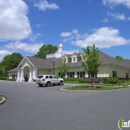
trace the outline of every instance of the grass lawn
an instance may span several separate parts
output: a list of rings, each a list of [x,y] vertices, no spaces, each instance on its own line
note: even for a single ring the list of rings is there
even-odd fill
[[[127,86],[123,86],[113,85],[99,84],[98,85],[96,84],[95,83],[93,88],[89,86],[91,86],[91,84],[86,84],[88,85],[80,85],[72,87],[66,88],[64,89],[69,90],[94,90],[99,91],[106,90],[110,90],[121,89],[129,87]]]
[[[0,96],[0,103],[3,99],[2,96]]]

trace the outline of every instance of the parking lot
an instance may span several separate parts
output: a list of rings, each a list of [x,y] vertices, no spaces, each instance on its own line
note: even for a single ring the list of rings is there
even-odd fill
[[[22,83],[14,82],[0,81],[0,95],[4,95],[6,98],[6,102],[2,105],[0,105],[0,130],[119,130],[118,125],[117,127],[118,120],[122,118],[127,121],[130,120],[130,100],[129,102],[130,96],[130,89],[119,90],[110,92],[76,92],[62,91],[59,89],[65,86],[40,87],[34,83]]]

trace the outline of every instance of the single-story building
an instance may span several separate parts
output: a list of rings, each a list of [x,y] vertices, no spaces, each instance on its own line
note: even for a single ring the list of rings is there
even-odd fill
[[[9,71],[9,78],[16,78],[17,83],[18,82],[22,82],[28,79],[28,82],[32,82],[34,78],[36,80],[38,75],[47,74],[52,74],[56,75],[60,77],[62,76],[59,72],[57,68],[64,56],[66,58],[66,62],[68,62],[70,66],[69,72],[67,73],[66,78],[90,78],[91,76],[86,73],[88,72],[85,72],[84,68],[81,63],[83,59],[82,58],[82,53],[80,53],[77,51],[73,51],[67,52],[69,51],[64,51],[63,45],[61,43],[58,47],[58,51],[54,54],[47,55],[47,58],[45,59],[28,56],[25,56],[17,67],[18,68],[13,69]],[[99,67],[99,71],[97,75],[94,76],[97,77],[101,77],[99,78],[108,77],[114,77],[125,78],[129,78],[130,72],[130,61],[118,61],[110,56],[100,51],[99,54],[100,60],[102,61],[102,65]]]

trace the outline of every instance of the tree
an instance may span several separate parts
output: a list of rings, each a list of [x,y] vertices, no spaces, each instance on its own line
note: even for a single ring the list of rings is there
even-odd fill
[[[115,59],[119,61],[123,61],[124,60],[123,57],[117,55],[115,58]]]
[[[16,68],[23,58],[21,54],[17,53],[13,53],[10,55],[8,55],[4,57],[1,63],[1,64],[3,67],[6,73],[9,69],[10,70],[14,68]]]
[[[66,59],[64,57],[63,59],[60,63],[58,67],[58,69],[61,75],[63,75],[63,78],[65,78],[65,76],[69,70],[70,68],[69,64],[67,62],[66,64]]]
[[[91,75],[92,79],[92,88],[93,86],[93,81],[94,75],[98,73],[99,69],[100,64],[101,66],[101,61],[99,61],[99,48],[97,47],[93,44],[91,47],[91,45],[86,47],[86,48],[81,49],[83,50],[83,54],[81,55],[83,55],[83,59],[84,59],[82,62],[83,67],[84,67],[86,72],[90,75]]]
[[[58,49],[57,46],[54,46],[50,44],[45,45],[47,44],[44,45],[41,47],[36,55],[34,55],[34,57],[41,58],[45,59],[46,57],[46,55],[55,53]]]
[[[0,76],[3,76],[5,71],[4,70],[3,66],[1,64],[0,67]]]

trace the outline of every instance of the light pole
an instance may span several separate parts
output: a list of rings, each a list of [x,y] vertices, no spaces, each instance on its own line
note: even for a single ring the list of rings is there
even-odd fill
[[[52,64],[53,62],[53,76],[55,73],[54,69],[55,67],[55,62],[53,60]]]

